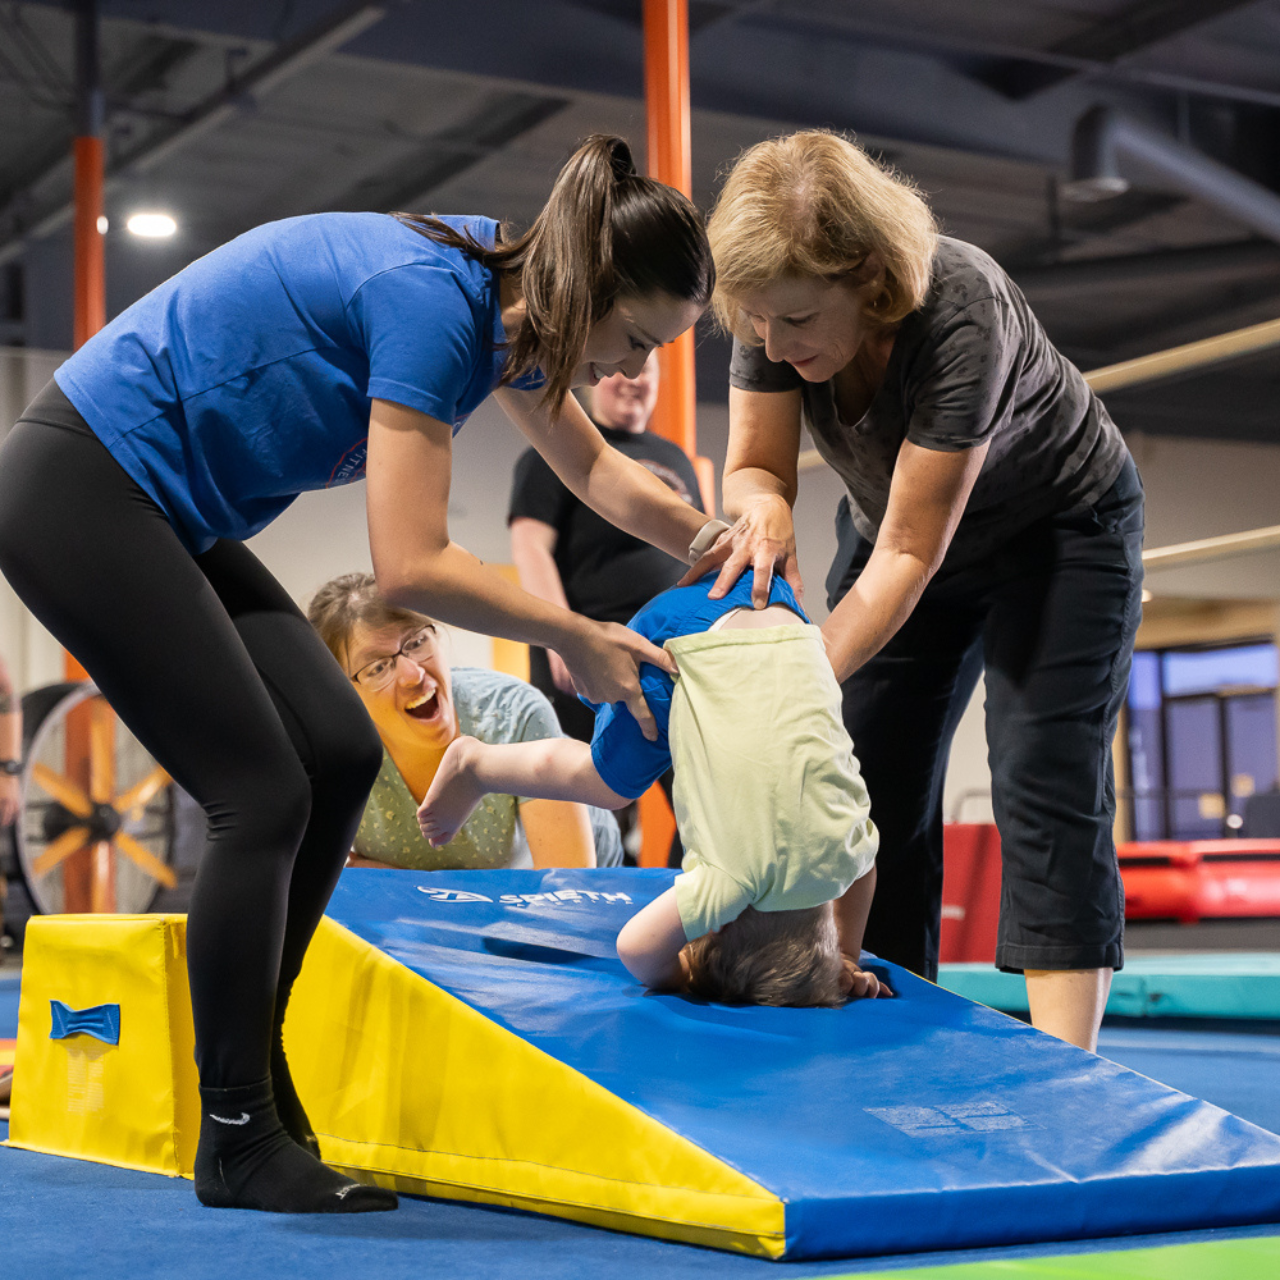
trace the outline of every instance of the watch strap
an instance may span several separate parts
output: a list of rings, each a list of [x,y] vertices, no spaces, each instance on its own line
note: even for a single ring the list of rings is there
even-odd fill
[[[710,548],[723,533],[732,527],[723,520],[711,519],[706,522],[690,544],[688,551],[688,561],[691,565],[697,562]]]

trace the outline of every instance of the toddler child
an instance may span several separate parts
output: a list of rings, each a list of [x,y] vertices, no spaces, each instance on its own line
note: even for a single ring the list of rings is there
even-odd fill
[[[676,680],[651,665],[642,669],[642,688],[660,729],[657,741],[648,741],[623,703],[598,707],[591,746],[568,738],[493,746],[463,737],[452,742],[418,813],[423,833],[433,845],[449,841],[484,794],[493,791],[619,808],[635,799],[671,766],[675,765],[674,808],[686,854],[674,885],[633,917],[618,935],[619,956],[632,975],[654,989],[679,990],[718,1002],[834,1006],[849,998],[891,993],[856,961],[874,887],[878,834],[869,816],[870,805],[841,715],[841,696],[818,628],[807,621],[786,581],[774,579],[768,608],[752,610],[750,571],[722,599],[708,598],[716,573],[656,596],[628,625],[672,653],[680,670]]]

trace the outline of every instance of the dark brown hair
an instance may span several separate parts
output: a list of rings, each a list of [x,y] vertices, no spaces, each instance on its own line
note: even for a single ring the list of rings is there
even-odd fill
[[[841,985],[843,967],[831,904],[812,908],[761,913],[751,906],[715,933],[709,933],[689,943],[685,949],[690,971],[688,993],[720,1003],[835,1007],[847,999]]]
[[[308,605],[307,614],[308,620],[339,663],[345,668],[351,634],[357,624],[362,623],[372,630],[428,625],[437,625],[429,617],[389,604],[378,594],[375,576],[365,573],[350,573],[331,580],[318,589]]]
[[[463,251],[497,274],[516,277],[525,303],[525,318],[508,344],[502,386],[539,366],[546,375],[543,405],[557,404],[568,390],[592,326],[608,315],[618,298],[661,295],[706,306],[714,290],[715,272],[702,215],[681,192],[637,173],[627,142],[615,136],[595,135],[585,140],[561,171],[546,204],[527,234],[490,248],[430,215],[399,213],[393,215],[432,240]]]

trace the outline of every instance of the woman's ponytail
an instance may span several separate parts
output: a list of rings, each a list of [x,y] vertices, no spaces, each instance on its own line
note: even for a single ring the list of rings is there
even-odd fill
[[[593,323],[607,313],[617,292],[612,225],[616,191],[620,184],[636,177],[629,150],[623,140],[597,134],[582,144],[561,171],[543,209],[526,238],[528,248],[519,277],[526,310],[529,346],[521,351],[521,333],[511,343],[511,364],[541,364],[547,379],[547,400],[558,401],[567,391]]]
[[[544,208],[526,235],[489,251],[434,218],[396,215],[430,238],[463,250],[495,271],[516,276],[525,305],[525,317],[508,344],[503,385],[540,366],[545,376],[543,404],[554,405],[567,394],[593,325],[608,315],[618,297],[660,294],[706,306],[714,289],[715,274],[702,216],[687,198],[669,186],[638,174],[628,143],[617,136],[595,135],[585,140],[560,172]]]

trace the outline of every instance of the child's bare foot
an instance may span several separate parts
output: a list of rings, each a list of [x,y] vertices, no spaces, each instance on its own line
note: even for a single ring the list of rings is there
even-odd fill
[[[474,778],[471,768],[473,753],[483,745],[474,737],[460,736],[449,745],[418,813],[418,821],[424,837],[435,847],[448,843],[459,831],[485,794]]]

